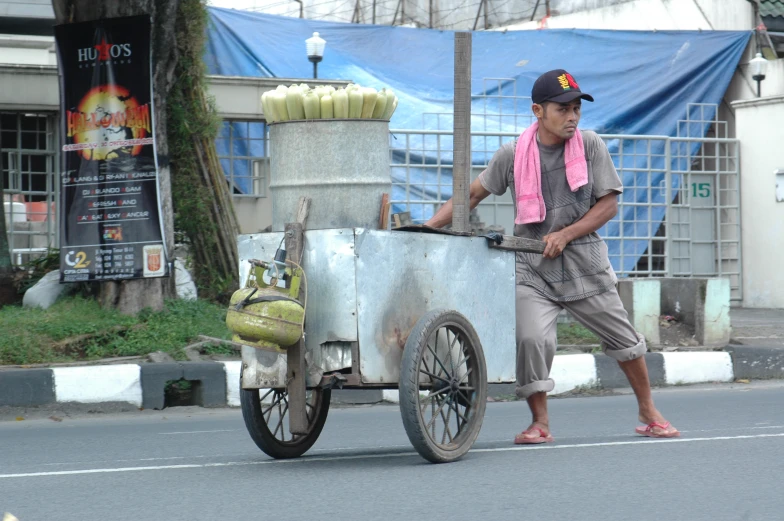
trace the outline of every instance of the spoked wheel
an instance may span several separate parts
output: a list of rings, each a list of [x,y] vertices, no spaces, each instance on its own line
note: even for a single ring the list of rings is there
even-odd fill
[[[289,430],[288,413],[288,392],[284,389],[271,389],[261,392],[257,389],[241,389],[241,405],[244,421],[252,439],[263,452],[276,459],[296,458],[302,455],[313,446],[320,434],[327,418],[330,402],[331,390],[318,388],[307,392],[306,410],[308,421],[308,430],[306,435],[292,435]]]
[[[417,323],[408,337],[404,350],[399,384],[400,406],[404,427],[412,444],[419,454],[429,461],[436,463],[453,461],[461,457],[471,448],[480,431],[486,406],[487,393],[486,364],[478,335],[465,317],[455,311],[433,311],[422,317]]]

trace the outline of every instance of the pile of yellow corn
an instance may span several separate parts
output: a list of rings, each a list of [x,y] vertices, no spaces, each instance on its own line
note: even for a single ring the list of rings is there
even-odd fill
[[[378,91],[373,88],[353,84],[336,89],[331,86],[318,86],[312,89],[305,83],[288,86],[281,85],[275,90],[264,92],[261,99],[263,111],[268,123],[299,120],[330,119],[372,119],[389,120],[397,107],[398,100],[393,91],[385,88]]]

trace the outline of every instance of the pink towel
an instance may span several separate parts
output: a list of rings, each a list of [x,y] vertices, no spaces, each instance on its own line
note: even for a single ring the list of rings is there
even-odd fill
[[[534,122],[531,126],[526,129],[519,138],[516,146],[514,164],[514,176],[516,192],[517,210],[515,224],[539,223],[544,221],[546,214],[545,204],[542,194],[539,150],[536,140],[538,122]],[[564,158],[566,171],[566,175],[571,191],[575,192],[581,187],[587,184],[588,178],[587,167],[582,136],[579,128],[573,137],[565,142]]]

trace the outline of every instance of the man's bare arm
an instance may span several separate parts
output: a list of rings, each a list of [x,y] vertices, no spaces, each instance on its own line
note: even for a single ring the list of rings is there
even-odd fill
[[[435,228],[441,228],[452,223],[452,218],[453,208],[452,199],[450,199],[436,212],[434,216],[425,223],[428,226]],[[472,210],[483,200],[491,194],[489,191],[487,191],[477,177],[471,184],[469,188],[469,195],[470,199],[469,204]]]

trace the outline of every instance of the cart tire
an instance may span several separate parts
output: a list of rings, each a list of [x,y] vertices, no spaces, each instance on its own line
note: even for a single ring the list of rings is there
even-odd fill
[[[479,435],[486,407],[487,393],[486,363],[477,333],[467,319],[457,311],[435,310],[423,316],[414,327],[406,342],[403,355],[399,385],[400,407],[404,427],[412,444],[419,454],[430,462],[438,463],[455,461],[467,453]],[[427,391],[427,396],[422,396],[421,391]]]
[[[301,456],[311,448],[319,437],[328,416],[331,394],[331,390],[318,388],[307,392],[308,434],[292,436],[288,429],[286,418],[288,410],[287,391],[283,389],[268,389],[262,395],[258,389],[240,389],[240,394],[241,407],[246,427],[255,444],[265,453],[274,459],[289,459]],[[271,396],[270,404],[261,402]]]

